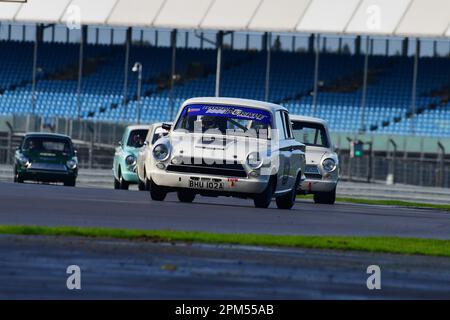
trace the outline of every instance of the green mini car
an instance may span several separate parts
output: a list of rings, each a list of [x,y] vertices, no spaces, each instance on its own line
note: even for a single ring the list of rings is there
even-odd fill
[[[78,162],[75,150],[71,139],[67,136],[58,134],[46,133],[27,133],[24,137],[20,146],[15,152],[14,171],[14,182],[21,183],[27,180],[43,182],[62,182],[66,186],[75,186],[78,172]]]
[[[114,158],[113,165],[114,187],[116,189],[128,190],[130,184],[137,184],[139,182],[136,171],[137,158],[140,150],[144,145],[145,140],[149,130],[150,125],[133,125],[126,128],[118,147],[116,148]]]

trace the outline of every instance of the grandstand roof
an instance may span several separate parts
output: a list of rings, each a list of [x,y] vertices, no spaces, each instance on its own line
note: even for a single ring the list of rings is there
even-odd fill
[[[219,30],[306,32],[345,34],[394,35],[428,37],[450,37],[450,1],[445,0],[276,0],[97,0],[28,0],[28,3],[0,3],[0,21],[14,21],[18,23],[40,22],[47,23],[57,22],[64,23],[77,21],[77,12],[80,12],[79,21],[84,24],[119,26],[135,26]]]
[[[166,0],[154,0],[150,1],[134,0],[129,0],[125,1],[119,1],[113,10],[106,23],[110,25],[121,26],[139,26],[141,27],[152,26],[155,19],[160,11],[162,7]]]
[[[432,36],[438,34],[444,34],[450,23],[450,1],[446,0],[414,0],[410,6],[408,11],[404,18],[399,25],[396,31],[397,34],[404,35]]]
[[[1,3],[0,1],[0,20],[4,20],[11,21],[13,20],[17,13],[20,8],[21,4],[15,3]]]
[[[15,17],[16,21],[27,22],[57,23],[66,10],[71,0],[60,0],[56,1],[52,0],[30,0],[26,6],[22,6]]]
[[[210,0],[167,0],[154,23],[155,27],[184,28],[198,28],[206,14],[209,10],[213,2]],[[189,11],[189,15],[185,13]]]

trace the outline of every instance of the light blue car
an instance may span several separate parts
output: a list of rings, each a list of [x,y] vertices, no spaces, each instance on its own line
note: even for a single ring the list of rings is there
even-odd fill
[[[127,127],[119,144],[115,151],[113,166],[114,184],[114,189],[120,189],[127,190],[130,184],[138,184],[139,180],[136,171],[137,158],[140,150],[144,145],[150,126],[148,125],[134,125]],[[139,183],[139,189],[143,191],[143,189]]]

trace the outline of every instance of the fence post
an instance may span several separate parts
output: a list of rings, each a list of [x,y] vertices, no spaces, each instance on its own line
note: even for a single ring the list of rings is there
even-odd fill
[[[90,133],[91,141],[89,149],[89,168],[92,169],[93,167],[93,158],[94,140],[94,133],[95,131],[93,126],[91,125],[93,124],[89,124],[87,127]]]
[[[445,181],[444,177],[445,173],[445,149],[443,145],[439,140],[437,144],[440,151],[440,153],[438,156],[438,164],[439,168],[436,172],[436,186],[439,187],[444,187],[444,183]]]
[[[394,185],[396,181],[395,181],[396,157],[397,149],[397,145],[395,141],[391,138],[389,139],[389,143],[391,143],[394,149],[393,152],[391,165],[392,167],[391,171],[390,169],[392,176],[392,182]]]
[[[13,127],[9,121],[7,121],[6,124],[8,126],[9,132],[8,138],[7,155],[7,164],[11,164],[12,156],[11,158],[12,150],[12,139],[14,132]]]
[[[368,146],[369,144],[369,162],[368,167],[367,182],[370,183],[372,179],[373,163],[373,142],[367,142]]]
[[[420,156],[420,161],[422,165],[419,166],[419,172],[420,176],[419,177],[419,185],[422,186],[424,185],[424,180],[423,176],[424,174],[423,165],[425,156],[424,153],[424,139],[422,136],[420,144],[421,149]]]
[[[349,149],[348,166],[348,179],[351,183],[352,179],[352,162],[351,151],[351,147],[352,139],[348,137],[347,136],[347,140],[349,143]]]

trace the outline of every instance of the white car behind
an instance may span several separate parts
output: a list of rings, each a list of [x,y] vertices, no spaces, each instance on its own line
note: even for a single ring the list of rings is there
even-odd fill
[[[306,145],[306,164],[305,173],[306,179],[301,184],[299,191],[300,194],[313,194],[315,203],[324,204],[334,204],[336,199],[336,190],[339,179],[339,164],[338,155],[334,152],[327,124],[324,120],[317,118],[295,115],[291,115],[291,119],[294,135],[296,140]]]

